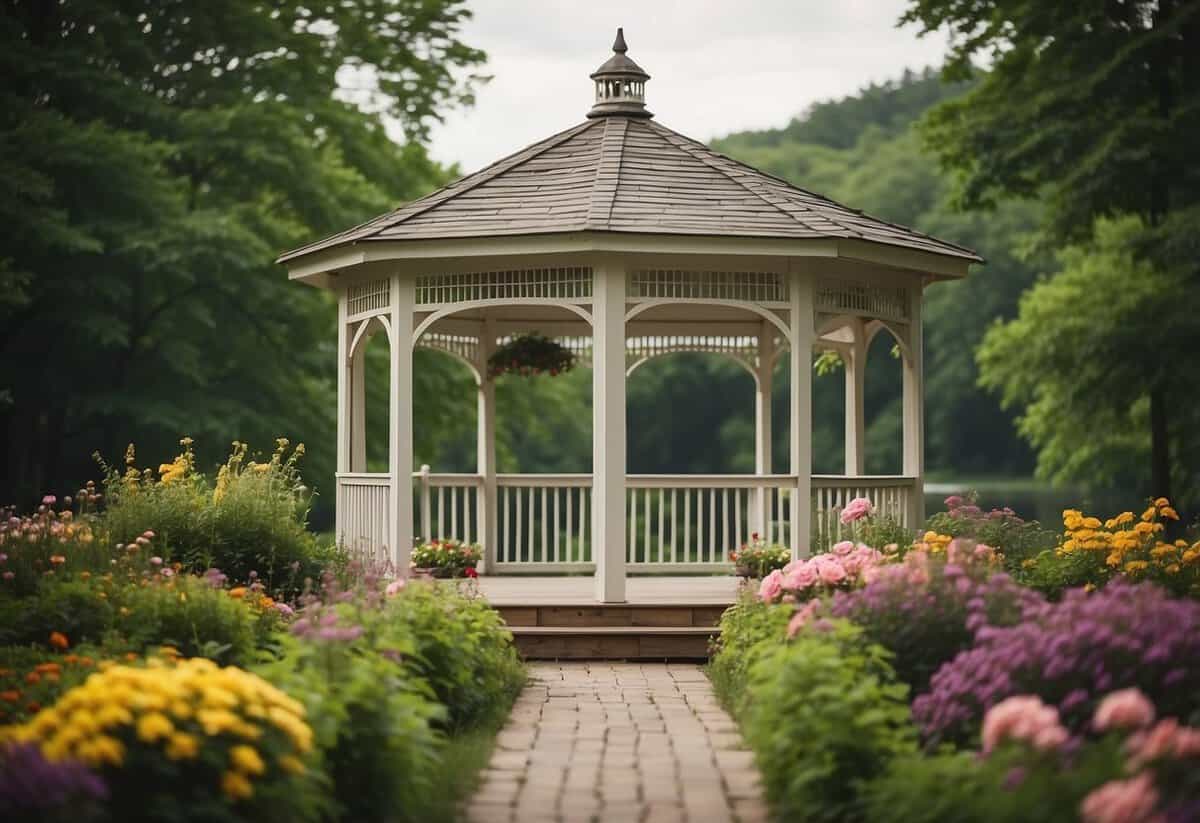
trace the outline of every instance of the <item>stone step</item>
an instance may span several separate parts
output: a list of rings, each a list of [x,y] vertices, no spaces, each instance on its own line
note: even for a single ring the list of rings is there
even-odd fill
[[[537,660],[566,659],[624,659],[695,660],[707,658],[711,639],[720,631],[714,626],[646,626],[626,625],[594,626],[510,626],[517,648],[526,659]]]

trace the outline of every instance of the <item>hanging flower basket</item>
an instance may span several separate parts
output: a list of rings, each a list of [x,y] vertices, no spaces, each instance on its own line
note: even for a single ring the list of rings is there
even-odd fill
[[[570,370],[575,364],[575,355],[568,349],[550,338],[536,334],[526,334],[514,338],[498,348],[488,360],[488,377],[494,378],[507,373],[511,373],[526,376],[545,374],[555,376]]]

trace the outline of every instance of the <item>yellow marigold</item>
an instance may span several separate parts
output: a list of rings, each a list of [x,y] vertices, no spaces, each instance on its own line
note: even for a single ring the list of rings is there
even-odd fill
[[[1181,567],[1178,563],[1172,563],[1166,567],[1167,573],[1172,574],[1176,574],[1180,571]]]
[[[1127,562],[1124,566],[1124,571],[1125,571],[1131,574],[1136,574],[1146,570],[1150,565],[1147,561],[1135,560]]]
[[[1141,516],[1141,520],[1145,522],[1151,521],[1155,517],[1156,513],[1155,507],[1151,506],[1143,512]]]
[[[253,786],[245,776],[235,771],[227,771],[222,775],[221,782],[222,791],[231,799],[238,800],[250,798],[253,794]]]
[[[1164,497],[1160,497],[1154,500],[1154,506],[1160,508],[1168,507],[1170,503],[1168,499]]]
[[[1161,516],[1173,520],[1179,520],[1179,516],[1176,510],[1169,506],[1164,506],[1160,512]]]
[[[244,587],[236,587],[228,591],[229,596],[238,599],[242,599],[246,594],[248,590]]]
[[[1150,534],[1155,531],[1154,524],[1150,522],[1139,522],[1133,529],[1138,533],[1144,535]]]
[[[174,726],[166,716],[158,712],[151,712],[139,718],[136,728],[138,738],[144,742],[153,743],[170,735],[174,730]]]
[[[104,765],[113,765],[118,766],[123,763],[125,755],[125,746],[117,739],[107,735],[100,735],[81,743],[78,747],[78,755],[85,764],[94,767]]]
[[[238,718],[233,713],[223,709],[201,709],[196,714],[196,718],[207,735],[214,736],[230,730],[237,722]]]
[[[196,758],[199,750],[199,742],[193,735],[182,732],[172,734],[165,748],[165,755],[172,760],[184,760]]]
[[[297,775],[306,773],[306,767],[300,759],[293,755],[286,754],[278,757],[277,762],[281,770],[289,774]]]
[[[229,753],[233,768],[243,773],[255,776],[262,775],[265,771],[265,765],[260,755],[253,747],[243,744],[232,746]]]

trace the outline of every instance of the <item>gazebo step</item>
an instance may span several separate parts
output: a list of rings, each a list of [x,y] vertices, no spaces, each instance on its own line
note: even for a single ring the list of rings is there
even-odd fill
[[[698,659],[707,657],[710,640],[720,631],[714,626],[645,626],[616,625],[610,626],[510,626],[518,649],[526,659]]]
[[[513,631],[518,627],[558,627],[579,629],[608,627],[661,628],[713,627],[717,625],[727,605],[707,604],[624,604],[620,605],[496,605],[497,609]]]

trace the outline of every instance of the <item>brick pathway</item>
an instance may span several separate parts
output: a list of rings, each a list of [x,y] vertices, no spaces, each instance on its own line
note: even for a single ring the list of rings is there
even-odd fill
[[[696,665],[597,663],[533,664],[530,682],[519,698],[466,812],[470,823],[590,823],[760,823],[768,818],[751,752],[744,748],[734,723],[717,702],[704,672]]]

